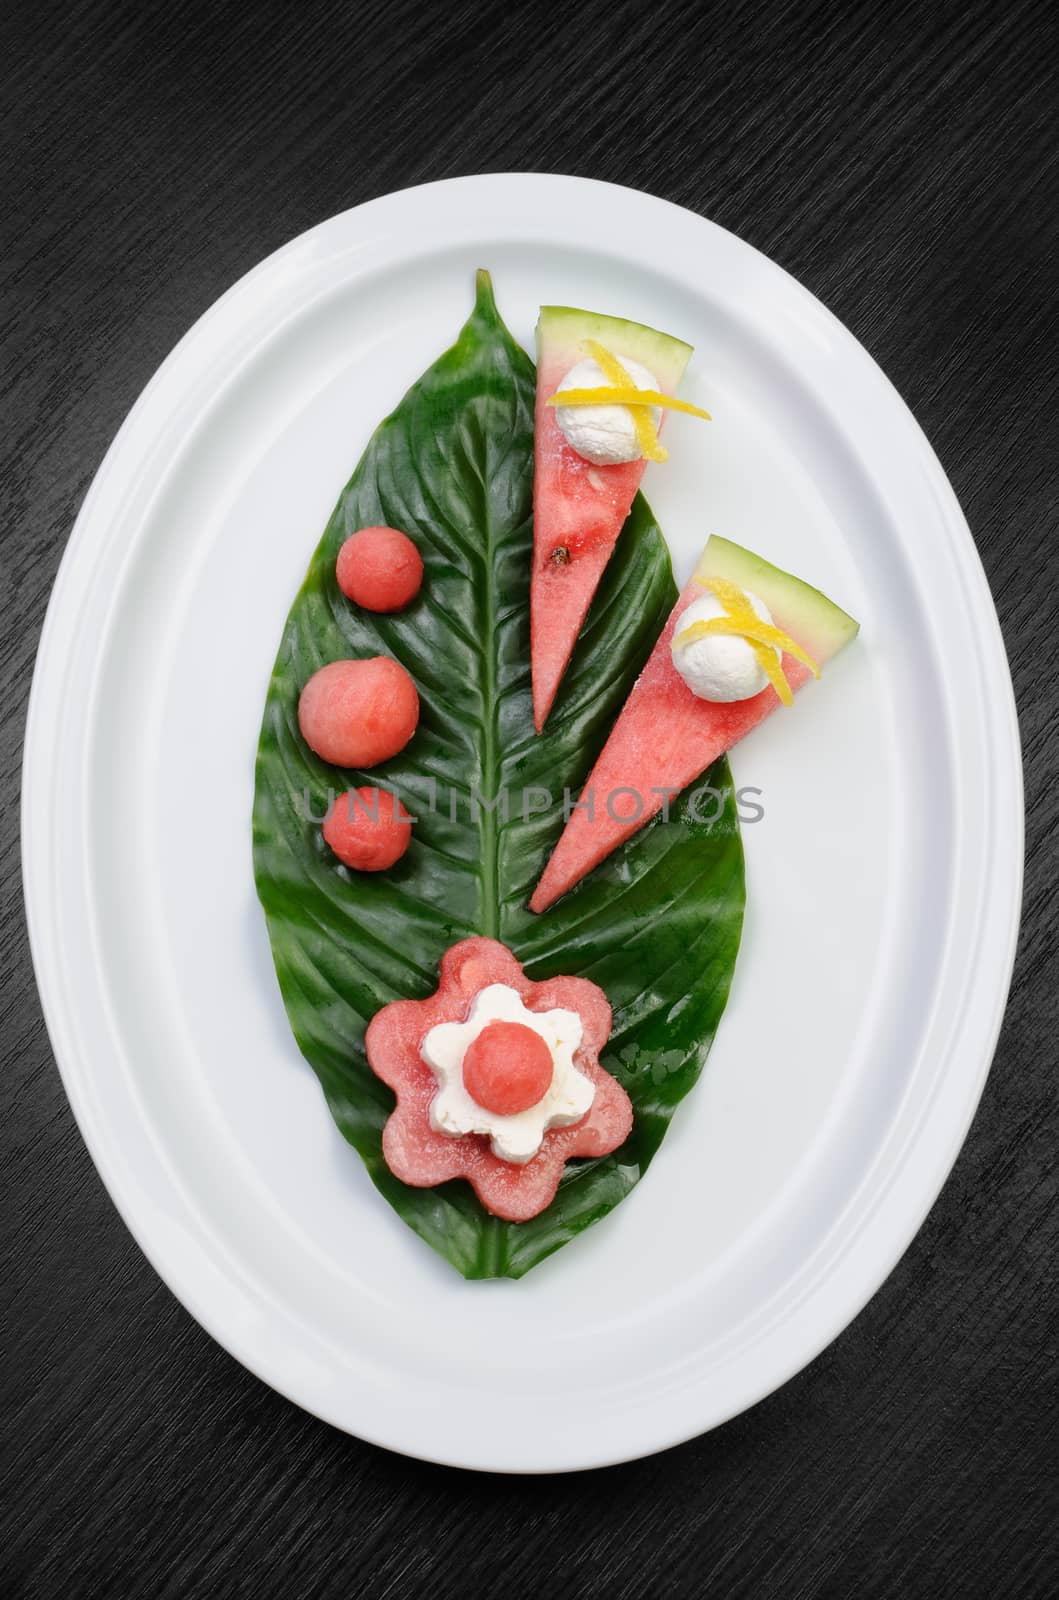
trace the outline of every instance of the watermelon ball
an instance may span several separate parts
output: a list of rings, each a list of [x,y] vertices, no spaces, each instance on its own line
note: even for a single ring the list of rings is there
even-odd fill
[[[384,613],[398,610],[409,604],[419,591],[423,574],[423,563],[415,544],[403,533],[391,527],[373,526],[360,529],[345,540],[338,555],[336,573],[338,585],[346,596],[364,609]]]
[[[553,1074],[551,1051],[543,1038],[531,1028],[521,1023],[495,1021],[488,1024],[468,1047],[462,1062],[463,1086],[479,1106],[498,1115],[512,1115],[529,1109],[542,1099],[551,1085]]]
[[[412,819],[398,797],[390,791],[361,786],[338,797],[322,828],[323,837],[338,858],[348,867],[365,872],[378,872],[390,868],[403,856],[410,842]]]
[[[325,761],[340,767],[370,768],[396,755],[408,743],[417,726],[420,701],[413,681],[407,670],[390,657],[379,657],[356,660],[339,660],[326,665],[313,674],[301,692],[298,708],[299,729],[311,749]]]

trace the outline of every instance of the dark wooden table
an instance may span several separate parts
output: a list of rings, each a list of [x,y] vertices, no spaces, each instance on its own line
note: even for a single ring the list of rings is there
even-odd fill
[[[587,1],[534,23],[532,7],[199,0],[9,0],[3,19],[4,232],[2,762],[3,938],[2,1295],[4,1325],[1,1592],[6,1595],[140,1597],[505,1595],[831,1597],[1047,1597],[1059,1591],[1056,1347],[1056,971],[1057,561],[1048,439],[1055,431],[1055,186],[1047,75],[1057,35],[1045,5],[714,5]],[[259,258],[325,216],[396,187],[464,172],[529,168],[587,174],[652,190],[721,222],[783,264],[848,323],[907,398],[947,468],[979,544],[1012,655],[1027,766],[1029,851],[1025,928],[1007,1020],[985,1098],[953,1175],[910,1252],[855,1324],[785,1389],[726,1427],[655,1459],[571,1479],[482,1478],[409,1462],[339,1435],[270,1392],[212,1343],[157,1279],[120,1223],[82,1146],[51,1058],[26,949],[18,883],[18,773],[25,698],[48,592],[71,523],[110,438],[153,370],[196,316]]]

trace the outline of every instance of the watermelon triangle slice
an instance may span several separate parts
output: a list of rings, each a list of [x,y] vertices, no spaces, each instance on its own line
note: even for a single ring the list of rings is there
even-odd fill
[[[677,617],[703,592],[696,580],[721,577],[758,596],[770,608],[774,622],[822,666],[856,636],[860,625],[814,588],[731,542],[713,536],[708,542],[693,577],[680,596],[582,791],[582,800],[592,797],[591,813],[585,806],[573,811],[531,899],[530,909],[542,913],[663,808],[664,790],[673,798],[782,704],[771,685],[750,699],[726,704],[696,698],[673,665],[670,647]],[[804,665],[785,653],[782,666],[792,689],[799,689],[812,675]]]
[[[595,339],[614,354],[636,360],[653,373],[664,393],[675,394],[692,351],[685,342],[634,322],[567,307],[542,306],[537,326],[537,390],[535,420],[534,545],[531,590],[531,648],[534,722],[539,733],[544,725],[590,604],[641,481],[647,461],[595,466],[571,448],[561,432],[554,409],[545,404],[568,371],[585,357],[584,340]]]

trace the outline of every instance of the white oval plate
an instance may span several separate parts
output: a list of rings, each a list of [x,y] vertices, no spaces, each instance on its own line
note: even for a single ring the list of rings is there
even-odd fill
[[[270,1385],[339,1427],[402,1452],[468,1467],[524,1471],[582,1468],[646,1454],[712,1427],[763,1397],[817,1354],[854,1316],[909,1244],[952,1164],[984,1084],[1009,983],[1020,900],[1022,817],[1017,727],[1001,634],[972,540],[941,468],[897,394],[848,332],[779,268],[716,226],[650,196],[581,179],[499,174],[395,193],[328,221],[277,253],[227,293],[174,350],[130,414],[86,498],[54,589],[34,682],[25,756],[24,862],[33,953],[54,1048],[82,1133],[122,1215],[160,1274],[209,1332]],[[746,827],[749,911],[732,998],[708,1066],[645,1180],[616,1212],[519,1282],[464,1283],[391,1213],[336,1130],[286,1024],[252,880],[249,823],[258,722],[284,616],[335,499],[375,425],[456,334],[471,306],[476,266],[491,268],[502,315],[528,347],[540,302],[579,303],[672,329],[697,347],[685,393],[713,411],[713,425],[670,417],[670,465],[650,470],[645,488],[669,539],[681,582],[709,531],[736,539],[808,578],[863,620],[861,638],[797,704],[734,752],[736,783],[761,788],[765,819]]]

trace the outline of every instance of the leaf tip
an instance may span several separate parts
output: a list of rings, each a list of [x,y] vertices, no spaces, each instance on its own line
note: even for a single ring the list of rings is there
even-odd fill
[[[476,272],[476,310],[495,310],[495,299],[491,275],[488,269],[478,268]]]

